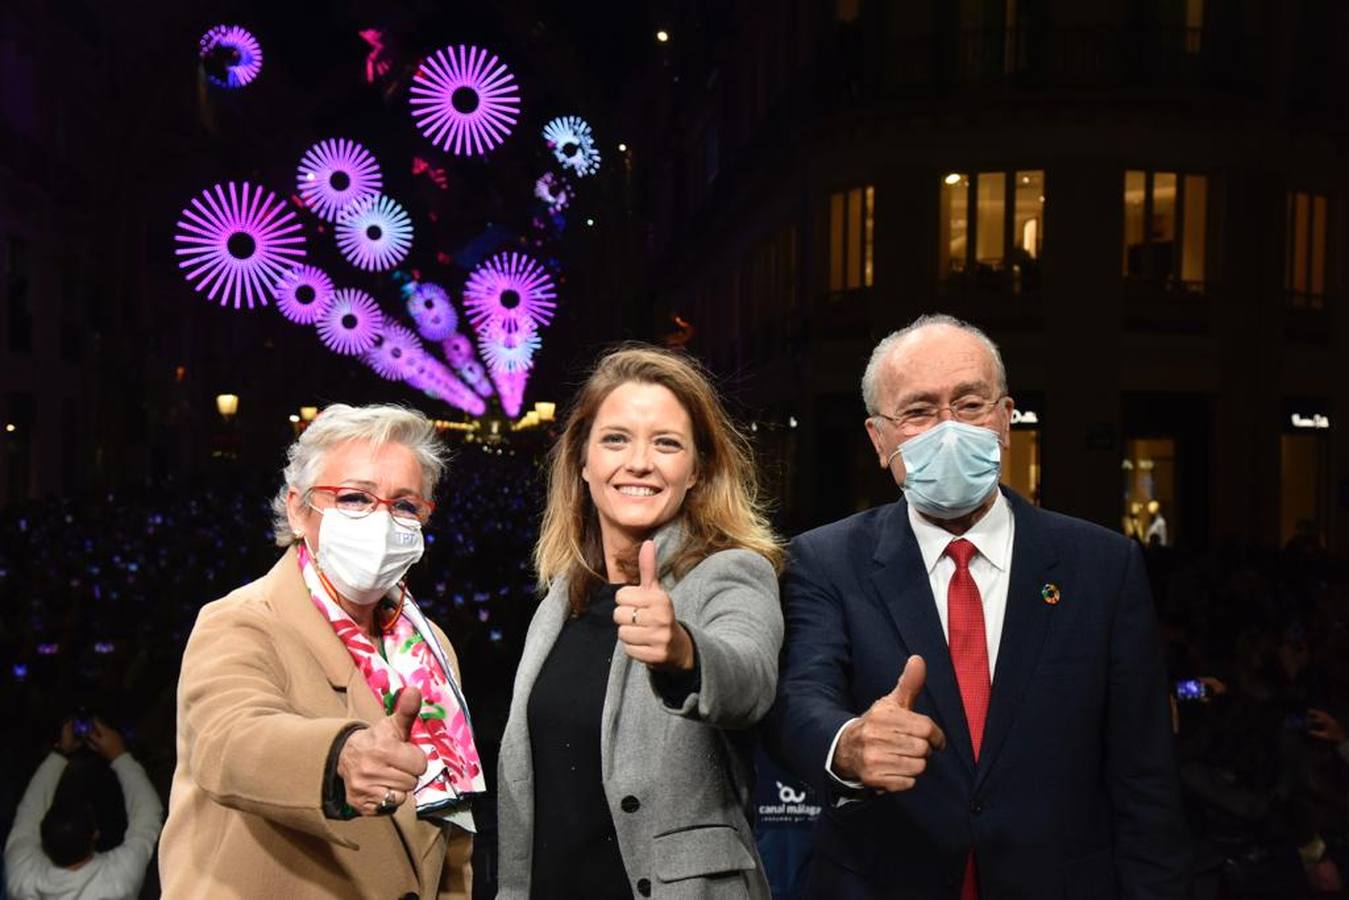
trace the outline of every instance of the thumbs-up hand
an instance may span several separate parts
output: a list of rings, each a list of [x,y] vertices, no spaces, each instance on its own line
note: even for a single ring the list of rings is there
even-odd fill
[[[411,729],[420,712],[422,699],[419,689],[406,686],[398,695],[392,713],[371,727],[353,732],[346,741],[339,755],[337,773],[343,779],[347,803],[362,815],[371,816],[390,812],[405,801],[427,768],[427,759],[423,751],[410,742]]]
[[[924,686],[927,666],[921,656],[914,655],[909,657],[894,689],[874,702],[866,713],[846,727],[838,741],[833,760],[833,773],[841,779],[860,782],[868,787],[887,792],[910,790],[926,767],[926,762],[934,750],[945,749],[945,733],[928,717],[913,711],[913,707]]]
[[[675,618],[673,603],[659,582],[655,543],[648,539],[641,546],[638,557],[639,585],[622,587],[617,593],[613,618],[618,627],[618,637],[629,657],[655,668],[691,671],[694,661],[693,643],[686,630]]]

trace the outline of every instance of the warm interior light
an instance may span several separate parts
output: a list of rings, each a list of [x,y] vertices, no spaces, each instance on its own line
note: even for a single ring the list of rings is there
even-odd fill
[[[302,420],[306,422],[310,422],[316,418],[319,409],[315,406],[303,406],[299,408],[299,415]]]
[[[288,418],[292,424],[296,424],[300,422],[300,417],[295,414],[290,414]]]
[[[619,152],[626,152],[628,148],[627,147],[626,143],[620,142],[618,145]]]
[[[661,29],[656,32],[656,38],[658,42],[665,43],[669,41],[670,35],[665,29]]]
[[[228,419],[232,417],[237,413],[239,402],[238,396],[233,394],[220,394],[215,398],[218,411],[222,417]]]
[[[553,421],[555,417],[556,405],[554,402],[544,401],[537,401],[534,406],[534,410],[540,422],[547,422]]]
[[[945,176],[944,180],[945,184],[954,186],[961,181],[961,175],[957,173],[950,173]]]

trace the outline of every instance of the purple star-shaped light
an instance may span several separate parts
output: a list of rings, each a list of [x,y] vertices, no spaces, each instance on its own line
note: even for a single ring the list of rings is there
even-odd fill
[[[496,386],[498,396],[503,410],[507,416],[514,418],[519,415],[523,402],[524,389],[529,375],[528,369],[513,372],[497,371],[492,373],[492,379]]]
[[[396,323],[386,321],[373,347],[364,354],[364,360],[377,374],[389,380],[402,380],[415,370],[416,362],[426,354],[416,335],[406,328]]]
[[[457,369],[459,377],[475,391],[483,397],[491,396],[494,389],[485,369],[476,359],[470,359]]]
[[[336,229],[336,238],[339,249],[347,260],[359,268],[369,271],[381,271],[391,269],[405,258],[411,245],[412,229],[410,217],[398,203],[382,194],[352,204],[340,215]]]
[[[416,285],[409,294],[407,304],[409,314],[413,317],[418,333],[424,338],[431,341],[443,341],[456,331],[458,324],[458,315],[452,304],[448,294],[441,286],[428,282],[424,282]]]
[[[175,250],[188,281],[214,301],[219,294],[221,306],[266,305],[273,285],[304,255],[304,236],[297,218],[276,195],[262,187],[230,182],[202,192],[182,213],[174,238],[180,246]]]
[[[575,116],[567,116],[554,119],[545,126],[542,137],[558,162],[579,176],[587,176],[598,170],[602,158],[596,146],[592,129],[583,119]]]
[[[297,172],[298,189],[305,205],[326,221],[336,222],[341,214],[354,203],[366,200],[380,193],[382,185],[382,176],[378,163],[370,152],[356,142],[341,138],[322,141],[310,147],[302,159]]]
[[[471,272],[464,289],[464,306],[471,321],[479,330],[493,323],[506,333],[535,329],[548,323],[554,314],[556,293],[551,276],[534,260],[523,254],[513,252],[498,254]]]
[[[473,359],[473,346],[469,337],[460,333],[453,333],[442,342],[442,349],[448,362],[457,369]]]
[[[240,26],[222,24],[209,29],[199,40],[199,54],[208,79],[221,87],[236,88],[246,85],[256,78],[262,66],[263,56],[259,43],[252,34]]]
[[[327,312],[317,323],[319,335],[324,344],[335,352],[345,355],[359,355],[371,349],[384,326],[384,316],[375,300],[363,291],[349,288],[337,291]]]
[[[302,265],[285,272],[275,288],[277,309],[288,319],[298,324],[311,325],[321,318],[332,303],[334,288],[331,278],[324,271],[312,266]]]
[[[534,354],[541,346],[541,339],[532,328],[507,332],[498,325],[490,322],[479,333],[478,347],[489,370],[493,372],[517,372],[532,368]]]
[[[516,123],[520,108],[519,92],[514,77],[496,56],[476,47],[460,45],[447,47],[426,58],[413,76],[410,91],[414,118],[425,136],[434,144],[457,155],[483,155],[505,140]]]

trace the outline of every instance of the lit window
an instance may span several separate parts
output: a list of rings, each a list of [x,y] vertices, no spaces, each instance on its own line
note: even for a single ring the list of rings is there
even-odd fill
[[[872,286],[874,282],[874,186],[865,186],[831,194],[829,210],[829,289],[832,294]]]
[[[1285,275],[1285,289],[1293,306],[1320,309],[1324,307],[1327,239],[1327,196],[1300,192],[1289,192],[1287,202],[1287,241]]]
[[[1129,278],[1146,279],[1192,291],[1202,291],[1206,280],[1207,206],[1207,179],[1204,175],[1128,170],[1124,174],[1123,203],[1123,274]]]
[[[1045,176],[1043,170],[1018,170],[1009,172],[985,172],[972,175],[956,172],[942,176],[939,214],[939,276],[946,281],[971,273],[985,286],[1019,292],[1038,289],[1039,262],[1042,255],[1044,235]],[[970,239],[970,205],[975,209],[973,242]]]

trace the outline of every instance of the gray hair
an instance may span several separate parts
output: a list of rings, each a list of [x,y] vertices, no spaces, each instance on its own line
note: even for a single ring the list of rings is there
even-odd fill
[[[972,335],[982,342],[990,354],[1000,393],[1007,394],[1006,371],[997,345],[978,327],[950,315],[937,313],[922,315],[906,326],[889,334],[878,343],[873,350],[863,375],[861,384],[862,396],[868,416],[880,414],[880,396],[879,375],[884,361],[899,344],[918,331],[932,326],[944,326],[961,330]]]
[[[276,545],[287,547],[301,538],[291,529],[287,512],[287,498],[291,488],[304,495],[312,488],[328,451],[348,441],[365,440],[377,446],[389,443],[402,444],[412,451],[420,465],[423,479],[422,496],[430,498],[448,463],[448,452],[438,437],[433,424],[421,411],[393,404],[377,404],[355,407],[344,404],[332,404],[324,409],[287,450],[287,462],[282,471],[282,485],[272,501],[273,523]]]

